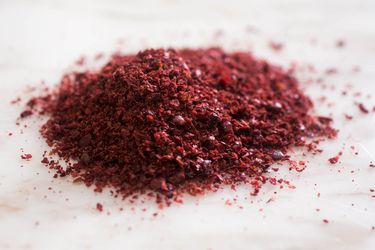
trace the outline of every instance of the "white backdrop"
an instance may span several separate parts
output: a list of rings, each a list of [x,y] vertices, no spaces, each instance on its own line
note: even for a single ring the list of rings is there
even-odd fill
[[[369,107],[375,105],[373,97],[366,97],[367,93],[375,94],[375,1],[354,0],[182,1],[167,0],[161,1],[80,0],[62,1],[8,1],[0,0],[0,249],[375,249],[375,204],[370,188],[375,188],[375,169],[368,166],[375,159],[375,115],[363,115],[353,103],[361,100]],[[322,89],[320,85],[304,84],[304,88],[317,103],[316,112],[333,117],[340,132],[338,140],[321,144],[324,151],[321,155],[305,157],[309,167],[302,173],[281,171],[278,176],[288,178],[298,187],[294,190],[265,187],[258,197],[250,197],[248,188],[240,187],[236,193],[227,189],[202,197],[195,198],[187,197],[183,205],[177,205],[159,211],[154,204],[131,204],[114,199],[107,194],[96,194],[82,185],[73,185],[70,180],[52,180],[52,175],[40,164],[41,154],[46,146],[37,133],[38,120],[27,120],[28,128],[16,127],[14,123],[22,106],[8,104],[18,95],[25,96],[26,85],[37,85],[43,80],[48,85],[56,84],[62,74],[73,67],[73,62],[83,55],[93,58],[99,51],[107,55],[115,51],[135,51],[147,47],[190,46],[221,45],[228,49],[248,49],[258,56],[286,66],[295,61],[300,65],[313,64],[319,77],[328,67],[337,67],[339,74],[324,77],[326,85],[335,87],[335,91]],[[327,164],[327,159],[337,154],[345,144],[340,164],[334,166]],[[268,47],[270,40],[282,42],[286,47],[277,54]],[[20,160],[21,148],[34,156],[30,163]],[[354,86],[347,98],[340,95],[349,83]],[[342,50],[335,47],[337,39],[345,39],[346,45]],[[104,214],[94,210],[97,202],[104,204]],[[344,111],[354,116],[353,121],[347,121],[343,115]],[[233,197],[238,199],[232,206],[224,205],[228,198],[233,204]],[[327,103],[316,101],[323,95],[328,97]],[[308,78],[308,73],[299,72],[301,79]],[[361,97],[353,97],[353,92],[362,91]],[[357,65],[361,70],[357,74],[353,70]],[[323,224],[323,219],[329,219],[329,224]],[[158,211],[157,218],[151,215]]]

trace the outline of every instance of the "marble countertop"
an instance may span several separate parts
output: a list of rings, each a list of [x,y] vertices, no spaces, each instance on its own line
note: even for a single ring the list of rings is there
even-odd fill
[[[161,1],[80,0],[56,1],[8,1],[0,2],[0,176],[0,249],[253,249],[375,249],[375,193],[369,190],[375,188],[375,169],[368,165],[375,162],[375,114],[362,114],[354,102],[363,102],[369,109],[374,106],[375,87],[375,2],[371,0],[326,0],[188,1],[167,0]],[[74,67],[74,62],[82,55],[87,55],[89,64],[98,52],[107,55],[115,51],[135,51],[147,47],[190,46],[219,45],[229,49],[248,49],[258,56],[286,66],[293,62],[300,66],[299,76],[305,90],[316,103],[315,112],[333,117],[335,127],[340,130],[338,140],[321,143],[323,154],[302,156],[299,150],[292,154],[295,159],[305,159],[308,163],[307,169],[300,173],[282,168],[277,176],[291,180],[296,189],[265,186],[257,197],[251,197],[249,188],[241,185],[236,192],[226,189],[200,197],[186,197],[183,204],[160,210],[152,202],[132,204],[113,198],[107,193],[97,194],[83,186],[64,179],[53,180],[52,175],[40,162],[45,143],[38,137],[38,120],[27,120],[28,127],[15,126],[15,121],[21,109],[21,105],[9,105],[15,97],[31,95],[24,90],[43,81],[48,85],[56,84],[63,73]],[[269,48],[270,41],[282,42],[285,46],[279,53]],[[344,152],[338,164],[332,165],[326,160],[340,151]],[[20,160],[21,148],[34,156],[30,162]],[[323,84],[307,84],[309,78],[323,76]],[[337,69],[337,74],[326,75],[324,71],[333,67]],[[104,212],[100,213],[95,208],[97,201],[103,204]],[[342,38],[345,42],[344,48],[336,48],[336,42]],[[315,65],[315,74],[305,70],[309,64]],[[353,120],[346,120],[344,113],[352,115]],[[344,90],[349,91],[346,96],[341,95]]]

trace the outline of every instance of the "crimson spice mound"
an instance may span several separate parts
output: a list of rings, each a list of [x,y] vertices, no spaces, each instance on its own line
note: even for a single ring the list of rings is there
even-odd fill
[[[331,119],[309,114],[313,104],[300,90],[298,81],[288,72],[263,60],[257,59],[247,52],[226,53],[220,48],[203,49],[149,49],[133,55],[115,55],[100,71],[66,74],[56,88],[44,96],[32,98],[28,103],[27,114],[35,113],[49,118],[41,129],[41,133],[51,148],[51,152],[57,155],[68,163],[68,168],[63,168],[56,162],[44,158],[42,162],[57,170],[59,176],[70,175],[88,185],[95,185],[97,192],[108,186],[116,195],[125,197],[140,193],[156,193],[158,197],[174,198],[183,193],[200,194],[208,190],[217,190],[220,186],[250,183],[257,188],[268,178],[263,175],[273,163],[289,160],[288,151],[292,146],[301,146],[311,150],[322,137],[334,138],[337,132],[330,127]]]

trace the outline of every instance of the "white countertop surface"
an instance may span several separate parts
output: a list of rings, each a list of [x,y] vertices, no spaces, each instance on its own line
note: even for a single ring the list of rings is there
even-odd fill
[[[256,249],[375,249],[375,193],[369,190],[375,188],[375,168],[369,167],[370,161],[375,162],[375,113],[364,115],[353,102],[363,102],[370,110],[375,104],[375,1],[356,0],[182,1],[167,0],[161,1],[98,1],[62,1],[3,1],[0,6],[0,249]],[[197,198],[186,197],[183,204],[160,210],[152,203],[134,204],[114,199],[108,193],[96,194],[82,185],[72,184],[70,180],[58,179],[53,181],[52,175],[40,162],[42,153],[46,146],[37,133],[38,122],[32,119],[26,120],[27,128],[14,125],[22,106],[9,103],[18,96],[27,96],[27,86],[37,86],[42,80],[48,85],[56,84],[63,73],[74,67],[74,61],[86,54],[90,60],[100,51],[107,55],[117,50],[134,51],[147,47],[190,46],[203,46],[220,45],[230,49],[251,49],[256,55],[286,66],[295,61],[301,66],[313,63],[317,73],[299,72],[300,79],[323,76],[324,84],[303,84],[303,88],[316,102],[316,112],[323,115],[332,115],[335,121],[334,126],[340,130],[338,140],[321,143],[323,154],[303,157],[295,153],[293,158],[308,160],[308,168],[302,173],[283,169],[276,175],[291,180],[297,189],[266,186],[257,197],[250,197],[250,188],[242,186],[236,192],[226,189]],[[284,49],[277,53],[268,47],[270,40],[284,43]],[[332,165],[326,160],[342,150],[343,154],[338,164]],[[29,162],[20,159],[21,149],[34,156]],[[323,73],[330,67],[338,68],[337,74],[327,76]],[[335,46],[337,39],[345,39],[346,46],[340,49]],[[97,202],[104,204],[104,212],[100,213],[95,208]],[[348,88],[348,83],[353,86],[345,97],[340,93]],[[349,121],[344,118],[343,112],[353,115],[353,120]],[[321,96],[327,96],[327,102],[318,101]],[[352,72],[355,66],[360,66],[360,72]],[[355,92],[362,92],[361,96],[353,96]],[[229,198],[231,206],[225,204]],[[329,223],[322,223],[325,218]]]

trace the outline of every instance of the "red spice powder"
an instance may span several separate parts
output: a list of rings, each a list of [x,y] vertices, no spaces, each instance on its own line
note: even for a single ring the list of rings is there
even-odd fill
[[[339,156],[335,156],[328,159],[328,161],[332,164],[336,164],[338,162],[339,158]]]
[[[348,120],[352,120],[353,118],[353,116],[346,114],[344,114],[345,118]]]
[[[328,159],[328,160],[331,164],[335,164],[339,161],[340,157],[340,155],[341,157],[343,153],[341,151],[338,153],[339,154],[335,156]]]
[[[23,111],[20,115],[21,118],[25,118],[32,115],[32,111],[30,110],[27,110]]]
[[[59,85],[47,95],[33,98],[28,105],[28,110],[48,116],[48,121],[41,127],[41,133],[56,154],[69,163],[65,170],[58,164],[48,162],[49,168],[55,168],[60,176],[70,175],[81,180],[88,185],[95,185],[97,192],[108,186],[118,195],[126,197],[136,193],[152,191],[158,193],[157,200],[161,201],[160,194],[170,199],[186,192],[194,195],[217,189],[221,186],[248,183],[256,187],[254,194],[258,193],[259,187],[268,180],[263,175],[273,163],[288,160],[288,149],[293,146],[305,146],[310,149],[314,147],[306,140],[319,137],[335,138],[337,132],[330,126],[332,119],[323,117],[315,117],[308,113],[314,104],[300,90],[298,81],[289,73],[265,61],[254,58],[250,53],[244,52],[227,53],[219,48],[175,50],[151,49],[130,55],[115,55],[101,70],[94,72],[71,73],[64,76]]]
[[[96,205],[96,209],[100,212],[104,211],[103,210],[103,205],[101,203],[97,203]]]
[[[367,114],[369,113],[369,110],[365,107],[363,103],[359,103],[358,106],[358,107],[362,113]]]
[[[23,154],[20,156],[22,160],[23,159],[28,160],[32,158],[32,155],[27,153],[25,154]]]

